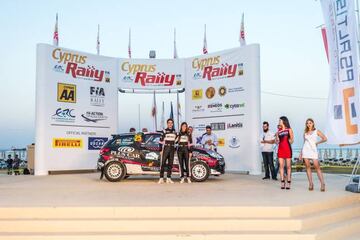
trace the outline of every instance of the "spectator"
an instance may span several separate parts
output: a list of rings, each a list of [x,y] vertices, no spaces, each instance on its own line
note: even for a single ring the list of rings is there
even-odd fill
[[[263,180],[268,179],[270,179],[270,173],[273,180],[277,180],[276,177],[274,166],[274,159],[273,161],[274,152],[275,134],[271,131],[269,129],[269,123],[265,121],[263,123],[263,132],[260,143],[261,143],[261,150],[263,159],[265,174],[265,178],[264,176]]]
[[[142,128],[142,132],[144,133],[148,132],[148,129],[146,128]]]
[[[13,161],[13,167],[15,175],[20,175],[19,169],[21,160],[19,159],[18,155],[15,155],[15,157]]]
[[[129,130],[130,133],[135,133],[136,131],[137,130],[133,127],[132,126]]]
[[[217,147],[218,143],[217,136],[214,134],[212,132],[211,126],[206,126],[206,133],[202,136],[201,143],[202,144],[204,148],[212,150],[217,151]]]
[[[7,173],[8,175],[12,175],[13,163],[13,159],[12,159],[10,154],[9,153],[8,158],[6,161],[7,165]]]

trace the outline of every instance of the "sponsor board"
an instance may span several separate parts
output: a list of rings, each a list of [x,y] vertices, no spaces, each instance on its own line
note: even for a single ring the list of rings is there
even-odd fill
[[[231,110],[240,108],[245,107],[245,103],[240,103],[242,104],[225,104],[224,107],[226,109],[231,109]]]
[[[222,97],[225,96],[227,92],[227,88],[225,86],[221,86],[218,90],[219,97],[220,96]]]
[[[225,145],[225,139],[223,138],[218,138],[218,147],[224,147]]]
[[[101,106],[101,107],[105,105],[105,92],[104,88],[100,87],[98,87],[90,86],[90,105],[95,106]]]
[[[130,63],[129,61],[126,61],[121,64],[121,71],[126,75],[121,78],[122,82],[133,83],[142,87],[149,87],[155,86],[159,87],[160,86],[169,87],[173,86],[174,87],[182,85],[182,80],[183,76],[179,73],[166,73],[162,71],[157,70],[157,65],[155,64]]]
[[[107,118],[108,117],[103,114],[105,113],[94,111],[88,111],[80,116],[84,119],[84,121],[93,123],[97,123],[97,122],[106,120]]]
[[[60,48],[55,48],[52,53],[52,58],[56,61],[56,65],[52,68],[55,72],[64,73],[76,79],[81,79],[94,81],[101,82],[103,81],[109,83],[110,81],[110,71],[102,70],[92,65],[87,63],[87,56],[71,52],[67,52],[67,51]],[[85,66],[82,65],[85,64]]]
[[[215,95],[216,90],[215,89],[214,87],[208,87],[206,90],[205,94],[208,99],[212,99]]]
[[[100,150],[105,144],[108,140],[108,138],[104,137],[89,137],[88,140],[88,150]]]
[[[201,112],[205,111],[204,107],[201,105],[195,105],[193,109],[192,108],[192,112]]]
[[[57,86],[57,101],[60,102],[72,103],[76,103],[76,85],[72,84],[58,83]]]
[[[203,94],[203,90],[201,89],[193,89],[192,92],[192,100],[197,100],[202,99]]]
[[[211,129],[215,131],[220,131],[225,130],[225,122],[220,122],[218,123],[210,123]]]
[[[240,146],[240,142],[239,138],[238,138],[235,136],[231,136],[229,140],[229,147],[232,148],[239,148]]]
[[[61,122],[75,122],[75,118],[76,118],[74,113],[74,109],[66,108],[57,108],[55,112],[51,117],[54,121]]]
[[[227,125],[227,129],[242,128],[243,127],[243,123],[239,122],[234,122],[236,123],[228,123]]]
[[[223,107],[223,104],[219,102],[215,102],[217,103],[212,103],[208,104],[207,108],[210,109],[210,112],[221,112]]]
[[[96,136],[96,132],[90,131],[79,131],[73,130],[69,130],[65,132],[67,136],[68,135],[77,135],[92,136]]]
[[[53,138],[52,145],[53,148],[82,148],[83,146],[83,141],[82,139],[68,138]]]

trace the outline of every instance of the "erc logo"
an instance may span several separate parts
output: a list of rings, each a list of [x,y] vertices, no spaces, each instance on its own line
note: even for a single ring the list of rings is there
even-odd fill
[[[76,103],[76,85],[72,84],[70,84],[58,83],[57,88],[57,101],[59,102]]]

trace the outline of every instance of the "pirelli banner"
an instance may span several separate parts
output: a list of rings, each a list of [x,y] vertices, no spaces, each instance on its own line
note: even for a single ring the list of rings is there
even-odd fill
[[[36,94],[36,122],[35,175],[46,175],[49,171],[95,169],[100,148],[117,129],[117,89],[118,85],[117,78],[117,59],[108,57],[99,56],[44,44],[37,44],[37,71]]]
[[[206,125],[211,125],[214,134],[218,137],[218,144],[217,151],[225,157],[226,165],[227,170],[240,171],[245,171],[251,174],[261,174],[261,164],[259,152],[259,144],[258,139],[260,135],[259,129],[260,123],[260,67],[259,45],[255,44],[241,48],[237,48],[187,59],[186,66],[186,118],[188,123],[194,127],[194,135],[199,145],[202,134],[204,134]]]

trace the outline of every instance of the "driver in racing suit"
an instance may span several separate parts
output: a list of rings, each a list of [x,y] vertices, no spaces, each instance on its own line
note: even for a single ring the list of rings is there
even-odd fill
[[[177,134],[174,128],[174,123],[173,119],[168,119],[167,122],[167,128],[163,130],[163,133],[161,137],[160,142],[163,146],[162,154],[161,155],[160,178],[158,182],[160,184],[164,183],[164,177],[165,167],[167,167],[167,174],[166,183],[174,183],[171,179],[171,172],[172,170],[175,151],[175,141],[177,137]]]

